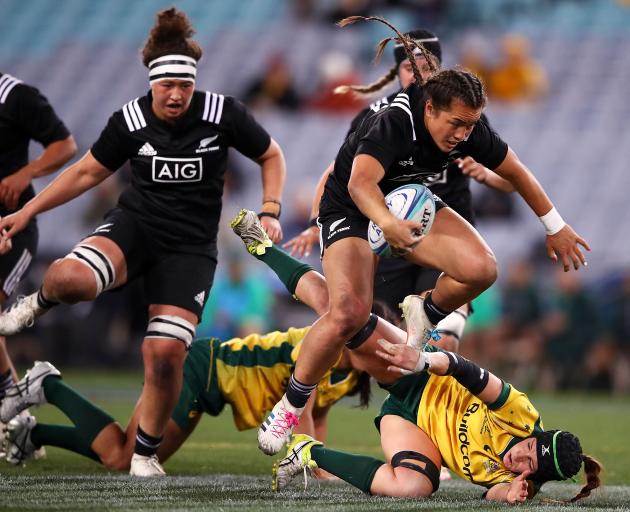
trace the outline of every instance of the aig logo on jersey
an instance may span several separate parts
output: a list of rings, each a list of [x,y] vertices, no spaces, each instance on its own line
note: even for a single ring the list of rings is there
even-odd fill
[[[154,156],[152,164],[152,176],[154,182],[169,183],[198,182],[202,180],[202,158],[171,158]]]

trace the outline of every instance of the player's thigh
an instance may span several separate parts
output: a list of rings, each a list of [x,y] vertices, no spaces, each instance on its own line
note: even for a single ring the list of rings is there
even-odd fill
[[[151,238],[139,222],[129,213],[119,208],[114,208],[106,214],[102,224],[95,228],[92,234],[80,241],[77,246],[86,245],[94,248],[102,253],[112,264],[115,274],[114,284],[110,288],[115,288],[121,286],[141,273],[146,266],[146,255],[151,252],[150,243]]]
[[[463,281],[468,278],[472,267],[479,265],[483,266],[494,261],[494,255],[489,247],[475,228],[462,217],[449,207],[439,209],[430,232],[406,259],[419,265],[436,269],[444,272],[455,279]]]
[[[330,306],[331,310],[339,308],[365,307],[369,310],[372,301],[373,289],[373,280],[376,258],[365,239],[350,237],[339,240],[325,249],[322,265],[328,285]]]
[[[175,314],[169,311],[177,311],[185,315],[182,317],[196,325],[199,320],[213,282],[217,263],[216,256],[182,253],[165,253],[154,258],[154,262],[144,274],[144,283],[147,302],[152,305],[149,312],[151,316],[163,314]],[[181,311],[192,313],[193,317]]]
[[[389,462],[395,454],[404,451],[416,451],[430,458],[439,469],[441,462],[441,457],[437,447],[425,432],[416,425],[408,420],[396,415],[390,414],[382,417],[380,422],[381,444],[386,460]]]

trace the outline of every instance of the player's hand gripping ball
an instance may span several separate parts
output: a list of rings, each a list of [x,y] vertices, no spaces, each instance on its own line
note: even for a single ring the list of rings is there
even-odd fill
[[[408,184],[397,188],[388,194],[385,198],[386,204],[391,214],[400,219],[414,220],[422,224],[422,228],[418,234],[419,236],[427,234],[431,228],[435,217],[436,209],[434,197],[430,190],[425,186],[417,184]],[[392,257],[392,251],[384,236],[382,231],[377,225],[370,221],[368,229],[368,241],[373,252],[379,256]]]

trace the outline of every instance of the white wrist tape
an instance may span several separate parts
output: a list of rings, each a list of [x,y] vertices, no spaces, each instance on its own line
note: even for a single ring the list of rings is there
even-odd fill
[[[421,373],[424,371],[428,371],[431,367],[431,363],[430,354],[426,352],[420,352],[419,357],[414,370],[408,370],[403,368],[399,368],[401,374],[406,375],[410,375],[416,373]]]
[[[539,217],[545,229],[547,235],[553,235],[559,232],[566,224],[554,206],[548,213],[540,217]]]

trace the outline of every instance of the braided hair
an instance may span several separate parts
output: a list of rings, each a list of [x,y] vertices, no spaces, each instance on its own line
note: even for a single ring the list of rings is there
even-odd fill
[[[470,108],[477,109],[483,108],[486,104],[487,98],[484,85],[478,76],[468,71],[457,69],[446,69],[437,73],[427,80],[423,86],[425,99],[431,98],[434,107],[439,110],[449,110],[453,99],[459,99]]]
[[[337,24],[340,28],[361,21],[377,21],[386,25],[396,33],[396,36],[383,39],[377,44],[376,48],[375,63],[379,60],[383,53],[385,48],[390,41],[395,41],[402,45],[402,47],[411,65],[416,83],[421,84],[424,82],[417,65],[414,49],[419,50],[421,54],[426,60],[432,72],[438,71],[438,67],[435,62],[435,56],[420,43],[413,38],[413,32],[409,34],[403,34],[393,25],[385,19],[379,16],[351,16],[340,20]],[[375,92],[383,88],[396,78],[399,62],[387,72],[387,73],[373,83],[366,85],[346,85],[337,87],[334,92],[339,94],[343,94],[351,91],[357,93],[365,95]]]
[[[151,30],[147,40],[142,50],[142,60],[144,65],[148,67],[149,63],[155,59],[166,55],[173,54],[185,55],[198,61],[202,56],[202,50],[199,44],[191,38],[195,33],[189,20],[185,13],[173,7],[158,12],[156,16],[156,22]]]

